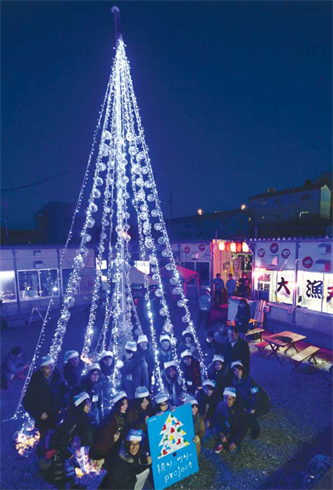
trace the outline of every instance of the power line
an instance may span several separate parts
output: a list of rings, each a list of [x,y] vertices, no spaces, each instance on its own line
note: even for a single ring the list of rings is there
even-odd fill
[[[66,170],[62,172],[57,172],[57,173],[45,178],[35,182],[16,187],[5,189],[1,189],[1,192],[10,192],[26,188],[35,186],[40,185],[58,178],[73,171],[87,163],[86,159],[82,160],[81,160]]]

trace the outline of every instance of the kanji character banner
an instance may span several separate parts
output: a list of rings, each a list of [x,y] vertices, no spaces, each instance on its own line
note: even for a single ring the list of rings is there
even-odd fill
[[[198,463],[195,443],[193,442],[194,434],[192,411],[190,403],[176,408],[173,412],[167,411],[161,415],[157,415],[148,419],[148,430],[152,460],[152,465],[155,488],[157,490],[162,490],[194,473],[198,471]]]

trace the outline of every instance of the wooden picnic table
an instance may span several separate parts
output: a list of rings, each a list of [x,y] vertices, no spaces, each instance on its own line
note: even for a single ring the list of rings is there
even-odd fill
[[[272,354],[274,354],[282,366],[282,363],[277,354],[279,350],[286,348],[283,353],[286,353],[290,348],[294,348],[298,352],[296,345],[297,342],[305,339],[306,336],[298,334],[288,331],[282,331],[284,332],[277,333],[273,335],[266,337],[265,340],[270,346],[272,350]]]

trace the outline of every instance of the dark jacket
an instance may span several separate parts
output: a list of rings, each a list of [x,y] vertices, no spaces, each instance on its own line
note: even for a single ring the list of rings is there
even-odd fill
[[[246,434],[247,430],[247,418],[245,412],[234,405],[232,408],[228,408],[222,400],[218,405],[216,411],[214,421],[214,427],[213,432],[217,435],[223,433],[227,439],[229,445],[232,441],[237,446],[239,446],[243,440]]]
[[[186,396],[180,382],[178,372],[177,370],[174,378],[170,378],[164,369],[162,372],[162,381],[164,385],[166,393],[168,393],[168,397],[170,402],[172,406],[178,406],[182,404],[182,399]]]
[[[120,369],[122,388],[126,393],[129,399],[134,399],[135,391],[138,386],[149,386],[148,371],[146,363],[142,357],[136,353],[135,353],[133,357],[129,359],[123,358],[124,366]]]
[[[3,379],[7,373],[15,376],[17,374],[21,371],[25,363],[24,359],[22,357],[18,357],[11,353],[9,353],[5,358],[1,367],[1,375]]]
[[[113,384],[112,379],[114,369],[114,365],[108,366],[101,362],[100,363],[101,371],[100,380],[103,398],[103,412],[105,417],[110,411],[109,407],[111,399],[111,392]]]
[[[164,368],[164,363],[172,360],[174,356],[173,355],[172,348],[170,344],[170,348],[168,350],[164,350],[161,345],[160,347],[159,345],[158,352],[158,357],[160,365],[160,369],[163,370]]]
[[[140,405],[143,399],[136,399],[132,401],[132,402],[127,412],[127,421],[128,429],[132,429],[141,430],[145,433],[147,433],[147,426],[146,417],[149,417],[153,415],[152,403],[149,404],[146,410],[143,410]]]
[[[190,350],[191,351],[193,356],[197,358],[199,358],[199,355],[198,351],[194,342],[192,342],[189,344],[185,344],[185,342],[181,341],[183,342],[180,342],[177,348],[178,355],[180,356],[181,353],[186,350]]]
[[[243,308],[240,306],[238,306],[237,315],[236,313],[235,324],[239,326],[239,330],[241,333],[245,333],[248,331],[249,327],[249,321],[251,317],[251,313],[249,305],[248,304]]]
[[[89,394],[92,404],[90,413],[93,415],[98,426],[104,415],[103,397],[102,386],[100,379],[96,382],[92,382],[89,377],[89,372],[82,380],[80,385],[82,390],[83,391]]]
[[[219,372],[214,367],[214,363],[211,363],[208,367],[207,373],[208,375],[208,379],[211,379],[216,381],[216,391],[220,399],[223,397],[223,393],[224,389],[228,384],[230,381],[230,375],[229,366],[225,363],[224,363],[222,368]]]
[[[81,381],[82,372],[84,367],[84,363],[80,360],[79,365],[75,367],[70,364],[70,362],[66,363],[64,368],[63,375],[67,382],[69,387],[71,388],[76,385],[80,383]]]
[[[36,371],[32,376],[25,395],[23,399],[23,405],[25,409],[35,420],[36,427],[40,429],[54,429],[60,417],[59,411],[68,408],[69,404],[69,390],[68,385],[58,369],[56,367],[53,372],[52,377],[49,381],[45,378],[41,370]],[[49,417],[43,421],[40,417],[46,411]]]
[[[236,403],[239,408],[249,410],[247,411],[255,410],[255,414],[259,416],[263,415],[269,412],[270,408],[270,400],[267,394],[264,389],[260,386],[249,376],[243,376],[240,381],[234,375],[232,379],[232,384],[236,389],[237,396]]]
[[[147,365],[148,375],[149,381],[149,385],[145,386],[149,389],[150,388],[150,384],[154,369],[155,365],[155,360],[154,353],[150,344],[149,342],[148,345],[147,350],[140,349],[140,345],[138,345],[138,349],[137,353],[144,359]]]
[[[243,365],[245,370],[245,374],[249,374],[250,366],[250,355],[248,343],[241,338],[239,336],[234,348],[230,342],[226,345],[224,355],[226,361],[230,367],[231,363],[237,360],[241,361]]]
[[[229,342],[228,334],[227,331],[225,331],[221,334],[220,330],[214,333],[214,339],[217,344],[218,348],[218,352],[216,353],[224,355],[226,346]]]
[[[219,399],[218,394],[215,389],[211,396],[207,396],[203,389],[196,393],[196,398],[198,402],[198,409],[201,416],[204,417],[205,421],[210,421],[211,425],[213,424],[216,408],[219,402],[220,398]]]
[[[192,357],[192,362],[190,366],[186,365],[182,359],[180,365],[186,384],[187,390],[189,394],[194,394],[199,386],[201,386],[201,374],[199,361],[196,358]]]
[[[111,412],[104,420],[98,429],[96,438],[94,443],[90,448],[89,455],[91,459],[96,460],[105,459],[105,467],[110,468],[119,450],[121,442],[124,437],[126,422],[124,414]],[[120,433],[120,438],[115,443],[113,437],[117,431]]]
[[[203,346],[204,361],[206,366],[208,366],[211,362],[213,357],[221,351],[220,347],[214,339],[210,344],[206,339]]]
[[[116,490],[133,490],[136,483],[136,476],[149,468],[149,466],[141,464],[140,459],[140,452],[135,457],[131,456],[127,450],[125,443],[122,443],[119,453],[112,468],[105,476],[99,488],[99,489]],[[147,472],[147,477],[149,473]]]

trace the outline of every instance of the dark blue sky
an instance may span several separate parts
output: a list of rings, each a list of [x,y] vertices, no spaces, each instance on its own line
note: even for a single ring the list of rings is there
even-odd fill
[[[164,213],[168,217],[168,193],[173,192],[174,216],[195,213],[198,206],[207,211],[236,208],[249,197],[270,187],[283,188],[302,184],[306,178],[313,179],[332,167],[332,2],[266,2],[117,2],[121,9],[121,27],[132,69],[132,75]],[[105,91],[114,52],[113,18],[110,12],[111,2],[9,2],[1,2],[2,58],[1,96],[2,102],[2,188],[24,185],[64,170],[89,155],[93,133]],[[46,184],[7,194],[9,225],[18,226],[33,222],[33,213],[50,200],[76,201],[84,172],[83,166],[73,172]]]

